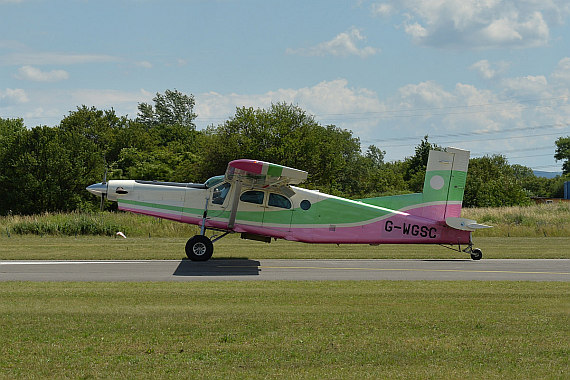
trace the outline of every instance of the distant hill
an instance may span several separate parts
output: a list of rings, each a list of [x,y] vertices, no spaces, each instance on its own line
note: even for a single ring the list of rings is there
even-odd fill
[[[553,178],[559,175],[562,175],[562,172],[549,172],[545,171],[533,170],[533,173],[538,177]]]

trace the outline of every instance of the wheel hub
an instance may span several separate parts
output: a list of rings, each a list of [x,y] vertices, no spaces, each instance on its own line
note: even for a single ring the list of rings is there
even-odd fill
[[[201,242],[197,242],[193,247],[193,253],[197,256],[201,256],[205,254],[207,249],[206,245],[205,244]]]

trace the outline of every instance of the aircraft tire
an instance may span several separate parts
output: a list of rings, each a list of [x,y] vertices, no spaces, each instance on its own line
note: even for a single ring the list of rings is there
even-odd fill
[[[474,248],[470,254],[472,259],[473,260],[480,260],[482,257],[482,253],[481,249],[477,248]]]
[[[213,253],[213,244],[211,240],[207,237],[202,235],[195,235],[186,242],[185,251],[188,258],[193,261],[206,261],[210,259]]]

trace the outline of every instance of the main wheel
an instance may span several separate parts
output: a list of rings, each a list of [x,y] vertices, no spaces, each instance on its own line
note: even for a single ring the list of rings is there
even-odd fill
[[[186,242],[185,251],[189,259],[193,261],[206,261],[210,259],[213,253],[213,244],[211,240],[207,237],[202,235],[195,235]]]
[[[477,248],[474,248],[470,254],[472,259],[475,260],[480,260],[482,257],[482,253],[481,249]]]

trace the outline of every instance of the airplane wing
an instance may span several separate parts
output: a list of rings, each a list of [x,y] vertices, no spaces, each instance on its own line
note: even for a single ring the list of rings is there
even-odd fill
[[[240,159],[229,162],[225,175],[226,179],[231,180],[240,179],[260,187],[279,186],[296,185],[306,180],[308,173],[304,171],[284,166],[256,160],[244,159]]]

